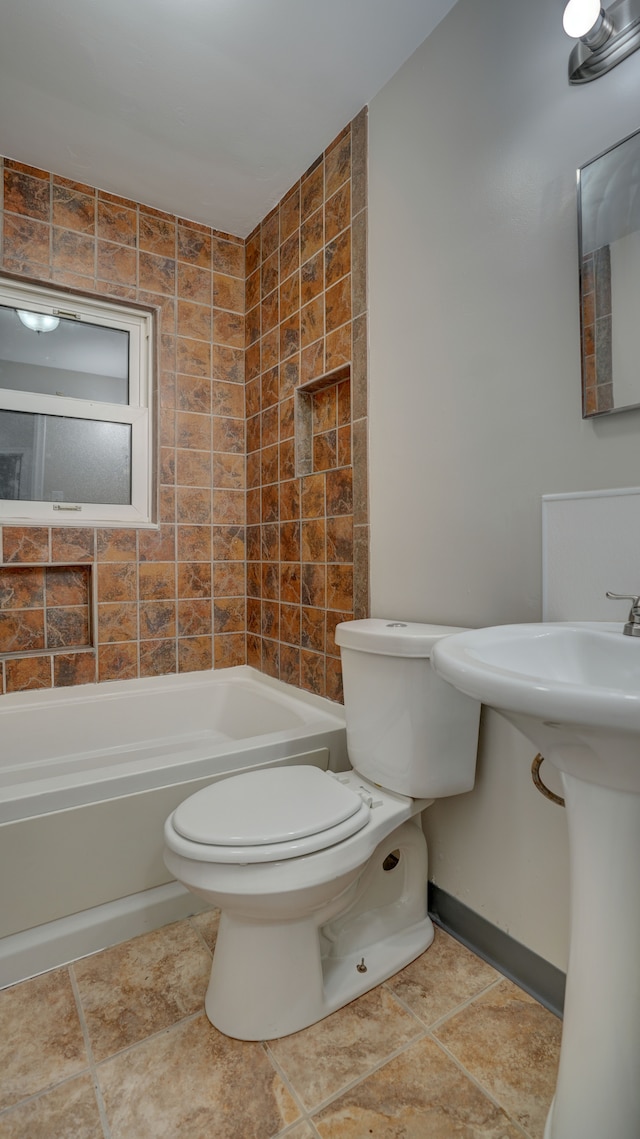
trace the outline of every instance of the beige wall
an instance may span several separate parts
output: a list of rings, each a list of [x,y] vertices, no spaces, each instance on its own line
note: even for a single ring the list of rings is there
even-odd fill
[[[570,42],[562,33],[560,0],[515,5],[512,0],[460,0],[450,14],[370,105],[369,181],[371,576],[373,614],[474,626],[541,618],[541,543],[540,498],[543,493],[637,485],[640,478],[640,413],[634,412],[595,421],[581,420],[575,168],[639,127],[640,53],[585,88],[569,88],[566,76]],[[527,774],[534,749],[494,714],[485,712],[476,791],[437,805],[427,813],[434,881],[476,911],[561,968],[566,965],[567,897],[566,818],[536,793]]]

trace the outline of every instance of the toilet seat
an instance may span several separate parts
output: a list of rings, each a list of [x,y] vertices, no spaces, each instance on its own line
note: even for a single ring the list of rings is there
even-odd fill
[[[199,861],[246,864],[285,860],[325,849],[350,837],[366,826],[370,815],[370,797],[363,797],[329,773],[312,766],[290,766],[249,772],[222,780],[196,793],[179,805],[168,821],[172,832],[170,845],[176,852]]]

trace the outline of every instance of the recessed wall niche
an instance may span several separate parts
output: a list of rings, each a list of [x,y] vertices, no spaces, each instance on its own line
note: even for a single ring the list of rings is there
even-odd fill
[[[94,646],[93,633],[94,627],[93,612],[92,567],[88,565],[58,564],[51,565],[21,564],[0,566],[0,658],[7,661],[40,653],[48,657],[78,651],[92,651]],[[50,661],[43,659],[42,668],[50,667]]]
[[[351,414],[350,365],[345,365],[323,376],[301,385],[296,389],[295,426],[295,451],[296,473],[298,477],[346,466],[351,463]]]

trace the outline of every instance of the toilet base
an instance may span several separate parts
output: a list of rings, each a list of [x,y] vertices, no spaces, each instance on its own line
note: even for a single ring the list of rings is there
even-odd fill
[[[222,911],[205,1007],[208,1018],[222,1033],[243,1040],[267,1040],[289,1035],[320,1020],[392,976],[425,951],[433,940],[434,930],[426,907],[427,855],[425,839],[419,824],[412,820],[401,825],[379,845],[357,881],[321,909],[294,920],[266,921]],[[393,852],[391,874],[388,856]]]
[[[270,989],[266,994],[258,991],[256,974],[244,973],[247,982],[241,1004],[235,1000],[232,988],[218,984],[214,965],[205,1000],[205,1010],[211,1023],[226,1035],[242,1040],[268,1040],[290,1035],[324,1018],[389,978],[415,959],[432,944],[435,928],[427,916],[411,927],[342,958],[328,958],[324,970],[318,970],[311,953],[318,942],[317,930],[307,923],[307,929],[289,930],[288,935],[297,952],[303,952],[302,960],[310,961],[310,966],[296,976],[289,969],[291,958],[280,959],[281,968],[276,968],[273,953],[266,953]],[[225,983],[229,978],[226,964],[219,959],[220,971],[225,970]],[[243,974],[243,965],[235,956],[234,967]],[[260,952],[267,950],[266,939],[261,939]],[[246,934],[242,933],[242,942],[246,945]],[[251,964],[246,961],[244,968],[251,969]],[[360,970],[363,962],[367,971]]]
[[[434,937],[434,927],[428,916],[413,926],[393,935],[343,959],[330,959],[324,974],[326,1016],[386,980],[418,957],[432,944]],[[357,968],[362,962],[368,972],[360,973]]]

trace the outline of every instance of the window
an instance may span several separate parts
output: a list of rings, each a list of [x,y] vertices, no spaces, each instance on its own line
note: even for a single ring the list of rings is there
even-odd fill
[[[0,278],[0,522],[49,524],[154,525],[152,494],[152,384],[153,332],[151,311]]]

